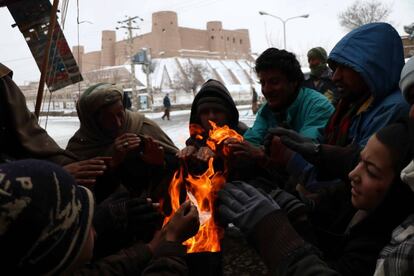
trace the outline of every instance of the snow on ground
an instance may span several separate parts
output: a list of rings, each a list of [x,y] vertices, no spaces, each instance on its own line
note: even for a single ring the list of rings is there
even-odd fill
[[[147,117],[152,119],[159,124],[162,129],[167,133],[176,145],[177,147],[182,148],[185,146],[185,140],[189,137],[188,126],[190,110],[181,110],[177,111],[172,111],[170,117],[172,117],[170,121],[161,119],[163,112],[151,113],[145,113]],[[79,121],[77,117],[48,117],[46,126],[46,117],[40,117],[40,125],[45,128],[51,137],[63,148],[65,148],[69,139],[76,131],[79,127]],[[240,116],[240,120],[250,126],[252,125],[255,118],[249,106],[238,106]]]

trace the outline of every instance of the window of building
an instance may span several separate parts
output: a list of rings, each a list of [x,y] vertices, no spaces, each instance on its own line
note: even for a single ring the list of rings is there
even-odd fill
[[[229,37],[227,37],[227,41],[229,41]]]
[[[240,39],[240,44],[242,44],[242,39]]]
[[[212,28],[212,31],[214,31],[214,28]]]
[[[170,24],[173,25],[173,22],[171,20]]]
[[[164,28],[163,27],[162,32],[166,32],[166,29]]]
[[[235,38],[233,36],[233,43],[235,43]]]
[[[214,36],[211,36],[211,39],[214,40]]]

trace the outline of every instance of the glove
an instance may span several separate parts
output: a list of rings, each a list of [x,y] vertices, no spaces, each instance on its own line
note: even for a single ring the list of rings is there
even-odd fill
[[[94,217],[94,224],[97,234],[115,231],[133,233],[137,233],[144,229],[151,224],[151,227],[161,219],[161,214],[153,208],[151,201],[145,198],[130,198],[129,193],[127,192],[121,192],[113,195],[101,203],[96,209]]]
[[[290,221],[293,223],[300,217],[306,214],[306,205],[293,195],[279,188],[276,189],[272,191],[271,191],[270,195],[274,200],[281,208],[284,212],[285,211]]]
[[[316,143],[312,139],[301,136],[297,132],[279,127],[274,128],[269,128],[268,133],[272,136],[276,135],[280,137],[281,141],[284,145],[288,147],[292,150],[300,154],[309,162],[313,164],[316,163],[319,156],[320,148],[320,144]]]
[[[280,209],[279,205],[270,198],[266,196],[251,186],[244,182],[239,181],[235,181],[230,183],[225,184],[224,188],[218,192],[219,205],[218,210],[219,216],[227,223],[232,223],[240,229],[244,233],[248,235],[253,231],[258,222],[271,212]]]

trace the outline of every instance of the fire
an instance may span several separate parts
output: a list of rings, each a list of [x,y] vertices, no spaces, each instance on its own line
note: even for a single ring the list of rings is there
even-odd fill
[[[227,171],[226,165],[224,171],[215,171],[213,166],[214,158],[210,158],[206,171],[200,175],[192,175],[186,172],[185,166],[182,166],[175,174],[170,184],[169,191],[171,198],[172,214],[164,219],[164,225],[169,221],[171,217],[180,206],[180,192],[183,188],[182,185],[185,185],[186,195],[186,199],[191,200],[198,210],[200,218],[200,228],[197,234],[183,243],[187,246],[187,253],[202,252],[216,252],[220,251],[220,237],[223,230],[214,223],[214,204],[217,192],[221,189],[226,181]],[[218,156],[221,152],[224,156],[228,156],[229,149],[221,143],[229,138],[235,139],[242,142],[243,137],[227,126],[219,127],[213,122],[210,121],[212,128],[209,132],[209,136],[206,145]],[[194,131],[194,134],[201,135],[200,129],[192,125],[189,132]]]

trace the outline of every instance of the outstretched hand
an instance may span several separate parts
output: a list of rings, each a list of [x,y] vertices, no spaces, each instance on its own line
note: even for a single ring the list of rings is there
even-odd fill
[[[109,157],[97,157],[90,159],[71,163],[63,167],[67,172],[73,176],[78,184],[83,186],[90,187],[94,185],[98,176],[103,175],[107,167],[107,163],[112,159]]]
[[[277,128],[272,128],[268,130],[269,134],[274,137],[275,136],[280,137],[280,141],[286,146],[290,149],[298,153],[310,163],[314,163],[317,161],[320,145],[309,138],[304,137],[292,130],[287,129],[280,127],[275,127]]]
[[[279,205],[272,199],[248,184],[240,181],[235,181],[230,183],[226,183],[223,189],[218,192],[219,208],[218,206],[219,217],[228,223],[232,223],[239,228],[246,234],[250,234],[254,229],[258,222],[271,212],[280,209]]]

